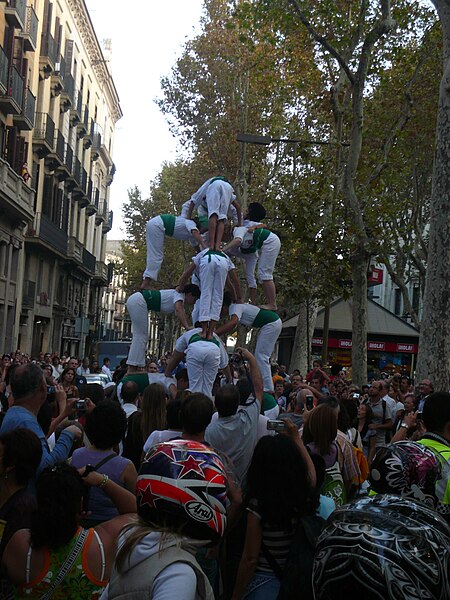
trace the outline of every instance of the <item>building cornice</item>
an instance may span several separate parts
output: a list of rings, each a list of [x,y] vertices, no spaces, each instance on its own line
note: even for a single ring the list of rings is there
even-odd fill
[[[95,32],[88,10],[84,0],[67,0],[68,5],[74,18],[76,25],[93,70],[100,84],[107,89],[111,102],[112,113],[111,116],[115,124],[122,116],[122,111],[120,105],[119,97],[111,75],[108,68]]]

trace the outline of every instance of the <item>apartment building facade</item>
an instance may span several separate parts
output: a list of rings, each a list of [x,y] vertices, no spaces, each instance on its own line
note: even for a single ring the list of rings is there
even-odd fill
[[[105,262],[106,234],[111,228],[113,215],[109,208],[109,187],[113,180],[115,168],[112,158],[115,124],[122,114],[116,89],[90,19],[84,0],[27,0],[10,0],[0,4],[0,132],[1,147],[0,168],[0,353],[17,348],[34,355],[43,350],[84,354],[97,334],[100,319],[102,290],[108,283],[108,270]]]
[[[123,261],[122,244],[121,240],[107,240],[106,245],[106,261],[111,270],[111,284],[103,290],[101,329],[100,334],[103,339],[110,340],[131,340],[131,320],[126,309],[126,304],[127,294],[124,283],[124,276],[119,269]]]

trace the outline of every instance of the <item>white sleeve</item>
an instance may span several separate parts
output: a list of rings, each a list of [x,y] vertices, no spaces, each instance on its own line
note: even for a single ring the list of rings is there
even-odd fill
[[[204,199],[206,195],[206,193],[212,179],[208,179],[191,197],[191,201],[194,202],[195,208],[197,208],[201,203]]]
[[[245,227],[241,227],[235,227],[233,231],[233,238],[235,239],[239,238],[239,239],[243,240],[244,237],[249,228]]]
[[[185,295],[184,293],[180,293],[176,291],[174,291],[173,301],[174,305],[179,301],[181,300],[184,304],[185,299]]]
[[[192,200],[188,200],[183,203],[181,212],[180,216],[186,219],[187,219],[187,217],[191,201]]]
[[[186,334],[184,334],[178,338],[175,345],[175,350],[179,352],[185,352],[188,346],[187,337],[186,339]]]
[[[231,316],[235,315],[237,316],[239,321],[241,320],[243,314],[243,310],[244,308],[243,304],[231,304],[229,310],[229,315]]]
[[[172,564],[167,567],[155,578],[147,600],[173,600],[177,598],[184,600],[196,600],[197,577],[192,567],[186,563],[177,562]]]
[[[194,230],[197,230],[198,232],[198,228],[196,224],[193,220],[187,219],[185,221],[185,225],[189,233],[190,233]]]
[[[228,268],[228,272],[236,268],[235,265],[232,260],[228,257],[228,262],[227,264]]]
[[[151,433],[147,439],[143,447],[144,452],[146,453],[149,449],[150,447],[154,445],[160,441],[159,436],[159,431],[156,430]]]
[[[241,255],[241,257],[245,262],[246,273],[247,283],[250,288],[256,288],[257,286],[255,275],[256,264],[257,260],[257,253],[250,253],[252,254]]]

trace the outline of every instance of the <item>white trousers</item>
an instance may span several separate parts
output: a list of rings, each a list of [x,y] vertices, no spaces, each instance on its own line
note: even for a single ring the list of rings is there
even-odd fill
[[[220,361],[220,350],[218,346],[212,342],[202,341],[190,343],[186,351],[186,363],[189,381],[189,390],[192,392],[200,392],[211,398],[213,385],[218,372]]]
[[[148,221],[146,225],[146,241],[147,255],[146,268],[143,274],[144,277],[157,281],[164,255],[164,249],[165,231],[164,224],[160,216],[156,216]]]
[[[206,192],[206,202],[208,210],[208,218],[215,214],[217,215],[219,220],[226,220],[233,194],[233,188],[229,183],[221,180],[216,180],[209,185]]]
[[[277,258],[280,251],[281,243],[279,238],[276,234],[272,233],[265,241],[258,253],[258,277],[259,281],[273,280],[273,274]]]
[[[228,272],[228,260],[215,254],[211,255],[206,255],[201,259],[199,267],[199,273],[201,292],[199,303],[199,322],[217,321],[219,320],[223,302],[223,295]]]
[[[282,329],[282,322],[280,318],[278,320],[265,325],[259,330],[255,351],[255,357],[263,379],[264,391],[273,391],[274,387],[272,379],[270,360],[272,354],[276,343]]]
[[[132,340],[128,357],[127,364],[133,366],[145,366],[145,360],[149,334],[148,319],[148,309],[147,304],[143,296],[140,292],[136,292],[129,297],[126,304],[132,323]]]

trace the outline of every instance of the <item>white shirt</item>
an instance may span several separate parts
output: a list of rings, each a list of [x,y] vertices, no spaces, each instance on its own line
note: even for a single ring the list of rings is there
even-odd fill
[[[102,372],[108,376],[111,381],[112,379],[112,374],[110,369],[105,365],[103,365],[102,368]]]
[[[211,249],[207,248],[191,258],[195,266],[195,274],[199,280],[200,278],[199,269],[200,263],[206,256],[206,260],[208,260],[207,254]],[[226,265],[228,272],[235,268],[234,264],[228,256],[222,253],[221,259],[226,260]]]
[[[240,323],[247,326],[252,326],[254,321],[256,317],[260,311],[260,307],[247,303],[242,304],[231,304],[229,308],[229,312],[230,316],[236,315]]]
[[[202,328],[195,328],[185,332],[179,337],[176,342],[175,349],[179,352],[186,352],[189,346],[189,341],[193,336],[202,332]],[[215,340],[219,342],[220,358],[219,368],[223,369],[227,367],[229,362],[228,355],[223,344],[221,339],[215,334],[213,334]],[[205,340],[193,342],[196,344],[205,343],[209,345],[214,343],[213,342]]]
[[[181,431],[177,431],[168,429],[166,430],[157,430],[153,431],[147,439],[143,447],[144,452],[146,452],[153,446],[157,444],[181,437],[182,433]]]
[[[185,294],[177,292],[175,289],[171,289],[167,290],[160,290],[161,298],[161,304],[160,313],[173,313],[175,310],[175,306],[176,302],[180,301],[184,303],[185,298]]]

